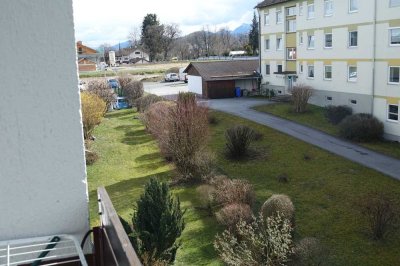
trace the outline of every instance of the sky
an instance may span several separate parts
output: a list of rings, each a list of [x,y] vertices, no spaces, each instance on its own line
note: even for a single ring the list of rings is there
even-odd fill
[[[253,16],[254,8],[260,0],[149,0],[111,0],[73,0],[75,30],[76,40],[82,41],[84,45],[95,48],[105,43],[113,45],[128,40],[128,36],[134,27],[140,28],[144,17],[150,13],[155,13],[161,23],[173,23],[178,24],[183,35],[199,30],[208,25],[210,30],[217,30],[223,27],[228,27],[231,31],[244,23],[250,24]]]

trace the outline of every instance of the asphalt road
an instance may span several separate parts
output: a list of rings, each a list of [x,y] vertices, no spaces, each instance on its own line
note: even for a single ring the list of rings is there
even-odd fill
[[[187,92],[188,88],[187,83],[182,82],[184,81],[180,81],[178,82],[145,82],[143,83],[145,92],[151,93],[154,94],[161,96],[172,95],[178,94],[180,92]]]

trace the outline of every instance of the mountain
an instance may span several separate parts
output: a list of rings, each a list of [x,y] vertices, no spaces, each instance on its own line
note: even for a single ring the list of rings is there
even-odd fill
[[[129,48],[131,46],[131,42],[129,41],[124,41],[126,42],[122,42],[118,44],[116,44],[112,46],[111,45],[111,50],[116,51],[118,51],[120,49]]]
[[[231,32],[236,35],[244,34],[248,34],[251,28],[251,25],[249,24],[244,23],[238,27],[234,30]]]

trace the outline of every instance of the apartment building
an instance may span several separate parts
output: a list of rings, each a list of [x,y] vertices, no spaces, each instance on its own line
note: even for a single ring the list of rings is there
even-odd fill
[[[281,94],[288,94],[292,86],[300,83],[312,86],[315,90],[315,95],[311,98],[312,103],[320,106],[333,105],[347,105],[352,107],[354,112],[371,113],[383,122],[385,126],[385,138],[400,141],[400,120],[399,116],[400,94],[400,0],[309,0],[305,1],[293,0],[265,0],[257,5],[260,21],[260,60],[262,76],[262,83]]]

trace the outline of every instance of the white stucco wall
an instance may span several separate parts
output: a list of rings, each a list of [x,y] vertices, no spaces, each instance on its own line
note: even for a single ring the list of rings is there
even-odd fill
[[[199,76],[188,75],[188,88],[189,92],[191,92],[202,95],[202,78]]]
[[[89,228],[88,217],[88,199],[79,96],[72,5],[72,0],[53,1],[45,0],[15,0],[1,1],[0,16],[0,56],[2,63],[0,74],[2,96],[0,98],[0,211],[0,240],[66,233],[76,235],[80,241]]]

